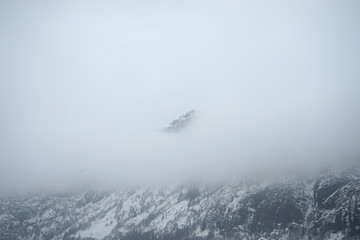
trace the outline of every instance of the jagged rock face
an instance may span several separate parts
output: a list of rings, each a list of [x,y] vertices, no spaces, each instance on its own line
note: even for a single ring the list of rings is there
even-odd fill
[[[165,127],[164,130],[166,132],[177,132],[181,131],[187,127],[193,119],[195,115],[196,111],[197,110],[192,110],[182,115],[178,118],[174,120]]]
[[[345,231],[348,238],[360,239],[360,203],[359,199],[360,189],[359,168],[355,169],[351,169],[341,173],[330,175],[321,176],[316,182],[314,188],[314,197],[315,205],[317,210],[312,213],[316,221],[313,222],[312,229],[315,234],[324,234],[327,232],[332,232]]]
[[[258,183],[241,182],[213,187],[197,186],[193,187],[141,188],[102,193],[96,192],[89,192],[70,195],[59,195],[12,197],[0,199],[0,239],[143,239],[258,239],[262,237],[266,239],[334,239],[339,238],[360,239],[360,169],[353,169],[306,179],[287,179],[279,181],[266,181]]]

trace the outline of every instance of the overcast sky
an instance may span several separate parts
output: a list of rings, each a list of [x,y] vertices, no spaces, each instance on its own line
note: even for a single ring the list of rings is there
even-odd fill
[[[261,167],[321,164],[360,158],[360,1],[170,1],[0,1],[0,193],[54,187],[66,187],[89,182],[117,183],[123,185],[199,177],[212,180],[224,176],[237,176]],[[199,110],[193,124],[183,132],[176,134],[163,134],[160,129],[183,113],[195,108]]]

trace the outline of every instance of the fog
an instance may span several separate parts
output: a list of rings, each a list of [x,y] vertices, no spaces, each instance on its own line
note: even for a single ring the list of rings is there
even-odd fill
[[[359,160],[360,152],[360,1],[352,1],[154,1],[137,0],[133,1],[0,1],[0,193],[32,191],[47,189],[66,189],[88,185],[123,186],[152,183],[157,184],[197,180],[212,182],[262,172],[288,172],[292,169],[310,169]],[[178,133],[165,133],[161,131],[164,126],[184,113],[197,108],[197,114],[191,125]]]

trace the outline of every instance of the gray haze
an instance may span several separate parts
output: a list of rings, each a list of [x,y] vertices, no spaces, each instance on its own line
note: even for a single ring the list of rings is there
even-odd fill
[[[154,1],[137,0],[133,1],[0,1],[0,193],[32,190],[59,189],[90,184],[119,185],[158,183],[196,179],[208,181],[244,175],[259,171],[309,167],[358,160],[360,156],[360,1]],[[196,108],[198,113],[191,126],[179,133],[165,134],[159,130],[184,113]]]

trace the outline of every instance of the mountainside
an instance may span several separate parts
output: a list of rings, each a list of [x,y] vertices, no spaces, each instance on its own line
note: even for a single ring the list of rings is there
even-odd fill
[[[9,197],[0,200],[0,239],[143,239],[259,239],[263,238],[268,239],[360,239],[360,171],[358,167],[334,173],[330,173],[307,179],[290,179],[256,182],[240,182],[213,187],[187,187],[183,186],[164,188],[143,188],[120,190],[113,192],[90,192],[67,195],[41,195]]]

